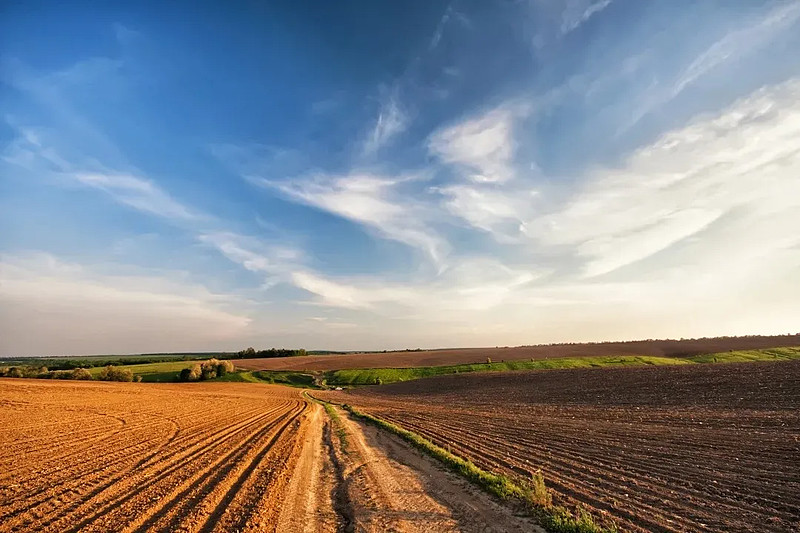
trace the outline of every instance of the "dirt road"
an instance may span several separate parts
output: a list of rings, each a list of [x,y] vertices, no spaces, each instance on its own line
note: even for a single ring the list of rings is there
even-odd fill
[[[318,404],[310,401],[299,390],[276,386],[228,383],[176,385],[89,383],[14,379],[0,382],[0,532],[157,531],[215,532],[276,531],[286,532],[391,531],[534,531],[536,527],[389,435],[349,419],[344,411],[333,421]]]
[[[349,418],[347,414],[339,411],[339,422],[331,423],[344,431],[344,445],[336,434],[327,443],[333,446],[334,462],[339,466],[343,505],[344,530],[370,532],[394,531],[407,532],[504,532],[543,531],[531,521],[515,515],[510,509],[497,503],[462,479],[444,470],[434,461],[412,449],[394,436]]]

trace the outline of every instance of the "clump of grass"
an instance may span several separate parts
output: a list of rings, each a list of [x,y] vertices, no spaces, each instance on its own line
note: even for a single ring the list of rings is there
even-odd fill
[[[322,402],[324,408],[329,417],[330,417],[341,446],[342,451],[347,453],[348,451],[347,433],[338,412],[336,410],[332,405],[326,402]]]
[[[523,503],[547,530],[554,533],[617,533],[617,527],[603,525],[597,522],[587,510],[580,508],[574,513],[565,507],[553,505],[552,495],[546,485],[542,472],[536,472],[529,481],[520,482],[504,475],[485,471],[470,461],[458,456],[417,434],[381,419],[359,411],[353,407],[345,404],[341,406],[356,417],[396,435],[425,453],[438,460],[452,470],[493,495],[504,500],[515,500]]]

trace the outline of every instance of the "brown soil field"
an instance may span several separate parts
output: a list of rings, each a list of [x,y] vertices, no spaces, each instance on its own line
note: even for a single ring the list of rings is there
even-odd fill
[[[451,375],[376,387],[322,393],[325,398],[346,403],[415,432],[489,470],[524,478],[541,469],[558,502],[582,506],[615,520],[624,530],[661,532],[800,531],[800,361],[789,362],[566,370]]]
[[[5,532],[251,532],[311,533],[345,531],[378,532],[529,532],[542,531],[527,518],[518,515],[393,437],[350,419],[344,411],[333,422],[319,405],[306,400],[298,389],[253,383],[152,384],[0,379],[0,531]]]
[[[296,390],[282,387],[225,383],[157,386],[144,384],[65,382],[20,379],[0,382],[0,531],[48,531],[61,533],[79,531],[230,531],[265,530],[278,522],[282,500],[277,497],[285,491],[299,454],[299,446],[309,429],[309,405]]]
[[[681,357],[734,350],[744,350],[800,346],[800,334],[797,335],[732,337],[680,340],[653,340],[622,342],[544,345],[511,347],[445,349],[404,352],[385,352],[275,358],[250,359],[234,360],[236,366],[247,370],[285,370],[318,371],[363,368],[406,368],[424,366],[438,366],[485,362],[488,356],[495,361],[565,357],[640,355],[672,357]]]

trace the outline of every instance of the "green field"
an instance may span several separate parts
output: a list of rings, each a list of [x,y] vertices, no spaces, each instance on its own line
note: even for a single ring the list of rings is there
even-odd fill
[[[312,374],[297,372],[285,371],[238,371],[217,379],[214,381],[233,382],[246,382],[259,383],[280,384],[303,388],[318,388],[314,381],[316,377]]]
[[[788,347],[784,348],[777,348],[756,350],[738,351],[734,351],[711,354],[705,354],[687,358],[687,360],[697,363],[723,363],[785,360],[800,359],[800,347]]]
[[[380,383],[384,384],[449,374],[476,372],[582,368],[598,367],[691,364],[691,362],[683,359],[646,356],[603,356],[605,357],[561,358],[468,364],[448,366],[405,368],[354,369],[333,371],[326,374],[327,385],[344,386],[370,385]]]
[[[143,382],[170,382],[174,381],[178,373],[185,368],[189,368],[203,361],[170,361],[164,362],[128,365],[120,365],[115,368],[127,369],[133,372],[134,376],[141,376]],[[94,367],[88,369],[91,375],[96,378],[104,368],[102,367]]]

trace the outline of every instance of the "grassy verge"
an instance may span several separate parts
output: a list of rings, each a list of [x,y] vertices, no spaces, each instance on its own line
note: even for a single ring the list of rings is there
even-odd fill
[[[665,365],[688,364],[692,362],[683,359],[647,356],[604,356],[600,357],[564,358],[479,363],[444,366],[405,368],[350,369],[333,371],[326,374],[326,382],[333,386],[347,386],[384,384],[449,374],[475,372],[550,369],[563,369],[620,366]]]
[[[780,361],[785,360],[800,359],[800,347],[786,347],[784,348],[777,348],[756,350],[734,351],[700,355],[687,358],[687,360],[697,363],[722,363],[745,362],[772,361]]]
[[[480,468],[473,463],[446,450],[419,435],[376,417],[361,412],[351,406],[343,405],[353,416],[398,436],[413,446],[442,463],[450,469],[484,490],[501,499],[520,502],[531,512],[548,531],[555,533],[616,533],[616,527],[600,524],[587,512],[583,510],[574,513],[565,507],[553,505],[551,495],[541,474],[534,475],[531,480],[515,480],[507,476],[488,472]]]
[[[334,428],[338,438],[343,452],[348,453],[347,433],[339,414],[333,406],[326,402],[322,402],[327,414],[331,419]]]
[[[339,440],[341,446],[341,450],[345,453],[348,453],[347,437],[347,433],[344,427],[344,425],[339,414],[331,403],[316,398],[312,396],[307,392],[303,393],[307,399],[315,403],[322,405],[330,419]]]

